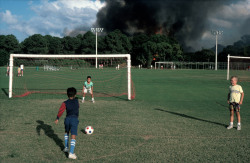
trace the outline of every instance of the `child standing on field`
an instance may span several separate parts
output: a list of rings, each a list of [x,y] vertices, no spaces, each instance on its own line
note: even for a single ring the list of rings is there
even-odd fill
[[[21,74],[19,75],[23,76],[24,65],[22,63],[20,66],[21,70]]]
[[[68,158],[74,159],[78,158],[77,157],[74,152],[74,147],[75,149],[77,131],[79,122],[78,118],[79,114],[79,104],[78,99],[75,99],[76,94],[77,92],[75,88],[72,87],[67,89],[67,94],[69,99],[65,101],[62,103],[58,113],[57,117],[55,121],[55,124],[57,124],[64,111],[66,110],[66,117],[64,121],[65,129],[65,136],[64,134],[65,142],[65,149],[62,151],[66,152],[69,152]],[[69,133],[71,130],[71,134],[70,151],[69,148],[68,142],[69,138]]]
[[[19,66],[17,70],[18,70],[18,76],[21,76],[21,68]]]
[[[7,68],[6,76],[9,76],[10,67],[8,65]]]
[[[236,112],[237,118],[238,119],[237,130],[241,130],[241,126],[240,111],[240,106],[243,102],[244,97],[244,93],[242,88],[241,86],[237,84],[238,80],[239,79],[235,76],[232,76],[231,79],[231,86],[229,87],[228,100],[229,107],[230,113],[230,124],[227,128],[227,129],[231,129],[233,128],[234,112]]]
[[[87,81],[84,82],[82,93],[83,93],[82,103],[84,103],[85,99],[85,95],[88,91],[90,93],[92,98],[92,102],[95,103],[93,92],[93,82],[91,80],[91,76],[87,76]]]

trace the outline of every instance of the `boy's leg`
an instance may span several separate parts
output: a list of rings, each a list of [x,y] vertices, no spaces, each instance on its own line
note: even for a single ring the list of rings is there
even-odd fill
[[[233,123],[234,119],[234,110],[231,110],[230,113],[230,123]]]
[[[77,158],[74,152],[75,147],[76,143],[77,127],[78,129],[79,120],[76,118],[72,118],[70,124],[71,122],[71,144],[70,149],[69,158],[74,159],[76,159]]]
[[[85,97],[85,93],[84,91],[82,99],[82,103],[84,103]]]
[[[85,99],[85,93],[84,91],[82,99],[82,103],[84,103]]]
[[[70,119],[66,117],[64,121],[65,129],[64,139],[65,141],[65,147],[64,152],[68,152],[69,151],[68,146],[69,148],[68,144],[69,138],[70,124],[69,119],[70,121]]]
[[[71,143],[70,152],[68,157],[72,159],[76,159],[77,157],[74,152],[74,150],[76,142],[76,135],[71,135]]]
[[[241,122],[240,112],[237,111],[236,113],[238,122],[239,125]]]
[[[230,114],[230,123],[228,127],[226,128],[228,129],[232,129],[233,127],[234,113],[234,107],[231,103],[229,106]]]
[[[86,88],[84,88],[83,91],[82,103],[84,103],[85,99],[85,95],[87,92]]]
[[[68,152],[69,151],[69,147],[68,143],[69,139],[69,132],[65,132],[64,138],[65,142],[65,147],[64,152]]]
[[[91,89],[90,91],[92,99],[92,102],[95,103],[93,92]]]
[[[74,154],[74,150],[76,142],[76,135],[71,135],[71,140],[70,153],[73,154]]]
[[[241,122],[240,111],[240,107],[238,104],[236,107],[236,113],[238,122],[237,126],[237,130],[241,130]]]

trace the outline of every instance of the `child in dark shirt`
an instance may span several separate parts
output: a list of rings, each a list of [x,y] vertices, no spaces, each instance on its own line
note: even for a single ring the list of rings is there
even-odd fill
[[[77,130],[79,122],[78,118],[79,114],[79,104],[78,99],[75,99],[76,93],[77,93],[76,89],[72,87],[67,89],[67,94],[69,99],[63,102],[60,108],[56,119],[55,122],[57,124],[64,111],[66,110],[66,117],[64,121],[65,129],[65,137],[64,135],[65,141],[65,147],[64,152],[69,152],[69,156],[68,157],[72,159],[76,159],[77,157],[74,152],[76,141]],[[69,151],[68,143],[69,135],[69,131],[71,131],[71,144],[70,149]]]

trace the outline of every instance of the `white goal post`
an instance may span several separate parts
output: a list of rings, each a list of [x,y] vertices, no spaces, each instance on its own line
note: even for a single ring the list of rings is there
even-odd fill
[[[229,75],[230,71],[229,73],[230,67],[230,58],[244,59],[250,59],[250,57],[234,56],[230,56],[228,53],[227,59],[228,57],[227,66],[227,80],[229,80],[230,73]]]
[[[130,54],[98,54],[100,55],[87,54],[81,55],[83,54],[75,55],[56,55],[48,54],[44,55],[38,54],[10,54],[9,64],[10,68],[9,83],[9,98],[12,98],[13,94],[13,73],[14,59],[17,58],[50,58],[54,59],[59,58],[59,59],[66,58],[74,58],[78,59],[91,58],[127,58],[127,87],[128,91],[127,92],[128,96],[128,100],[131,100],[131,58]]]

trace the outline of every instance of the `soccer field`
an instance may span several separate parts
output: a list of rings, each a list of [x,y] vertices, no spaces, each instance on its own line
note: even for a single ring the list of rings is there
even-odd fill
[[[75,152],[79,162],[134,162],[250,162],[250,103],[249,99],[250,89],[250,71],[234,71],[231,75],[238,75],[242,81],[238,83],[242,86],[245,96],[241,110],[242,130],[237,132],[236,128],[227,131],[226,127],[229,123],[229,114],[227,100],[229,81],[226,80],[226,71],[198,70],[162,70],[132,69],[132,77],[136,93],[135,100],[129,101],[125,98],[109,97],[95,97],[96,103],[94,104],[89,101],[80,104],[79,124]],[[64,146],[64,126],[63,121],[65,112],[57,125],[53,124],[62,101],[67,99],[66,95],[61,95],[31,94],[25,97],[7,98],[8,79],[5,75],[5,69],[1,69],[0,115],[0,162],[71,162],[62,150]],[[93,126],[95,130],[92,136],[84,134],[84,128],[89,125]],[[235,118],[234,125],[238,124]]]

